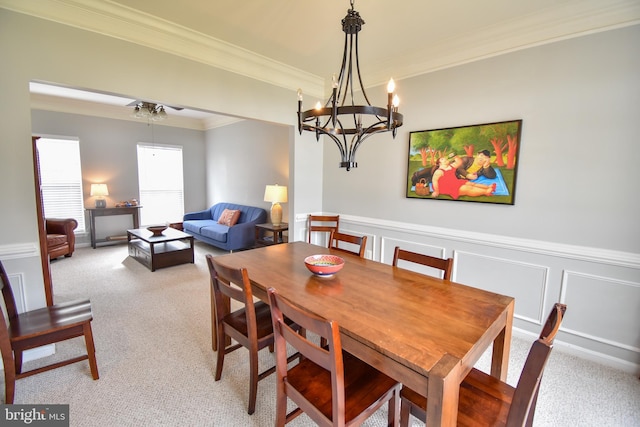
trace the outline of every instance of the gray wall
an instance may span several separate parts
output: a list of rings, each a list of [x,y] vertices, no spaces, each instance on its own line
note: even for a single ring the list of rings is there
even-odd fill
[[[100,118],[82,115],[36,110],[32,111],[32,126],[34,135],[79,137],[80,143],[85,207],[94,206],[94,198],[90,197],[90,184],[96,182],[104,182],[108,184],[110,194],[106,197],[108,206],[114,206],[117,202],[139,197],[136,147],[139,142],[144,142],[183,146],[183,156],[185,212],[201,209],[205,195],[205,132],[154,124],[153,129],[144,121],[138,122]],[[130,227],[130,218],[100,218],[99,221],[113,223],[108,225]],[[78,242],[87,242],[87,237],[83,236]],[[111,232],[103,228],[105,236]],[[87,217],[87,230],[90,223]]]
[[[367,257],[390,264],[395,246],[455,260],[454,281],[516,297],[514,332],[535,338],[554,301],[568,303],[567,315],[557,343],[570,351],[637,372],[640,363],[640,227],[635,172],[640,149],[637,139],[640,110],[640,57],[637,46],[640,35],[640,25],[546,45],[400,81],[398,86],[405,123],[394,141],[389,134],[366,141],[358,154],[358,168],[348,172],[337,169],[338,153],[331,143],[325,142],[323,177],[323,210],[341,214],[341,229],[368,236]],[[523,122],[515,206],[405,198],[409,132],[522,118]],[[305,217],[298,215],[298,224],[302,229]],[[383,88],[368,93],[383,94]]]
[[[295,121],[295,115],[291,114],[291,106],[295,101],[295,91],[284,89],[243,76],[124,41],[8,11],[0,8],[0,54],[5,65],[0,81],[0,197],[4,201],[0,206],[0,218],[13,226],[4,231],[0,249],[0,256],[12,281],[34,308],[45,303],[39,253],[32,164],[31,139],[32,131],[29,81],[47,82],[115,94],[127,94],[135,98],[161,100],[170,105],[182,105],[215,112],[222,112],[239,117],[292,125]],[[321,192],[321,173],[298,168],[297,161],[304,161],[315,154],[296,149],[296,135],[289,131],[289,154],[297,163],[291,163],[291,173],[315,185]],[[318,199],[313,206],[320,210],[322,199]]]
[[[200,131],[154,124],[153,129],[144,121],[137,122],[100,118],[82,115],[38,110],[32,110],[33,135],[78,137],[80,141],[85,206],[92,207],[95,199],[89,196],[91,182],[108,182],[110,194],[107,198],[107,206],[113,206],[117,201],[139,198],[136,145],[140,142],[183,146],[185,212],[191,212],[207,208],[215,203],[225,201],[262,207],[269,211],[271,205],[263,200],[265,185],[270,184],[289,185],[289,132],[286,126],[248,120],[206,131]],[[100,225],[98,233],[107,235],[118,228],[129,227],[130,218],[99,218]],[[89,242],[87,236],[80,236],[79,243]],[[287,205],[283,203],[285,220],[288,220]]]
[[[401,81],[397,85],[405,121],[394,141],[390,135],[375,137],[364,143],[358,154],[358,168],[348,172],[337,170],[338,151],[326,140],[323,176],[324,184],[323,207],[325,211],[461,230],[630,252],[640,254],[640,224],[638,217],[637,179],[633,178],[640,155],[638,139],[638,120],[640,116],[640,57],[637,46],[640,39],[640,25],[537,47]],[[405,198],[409,132],[455,126],[471,125],[513,119],[523,120],[515,206],[412,199]],[[367,93],[384,96],[383,87]]]
[[[218,202],[230,202],[261,207],[270,212],[271,203],[263,201],[266,184],[276,184],[290,187],[289,180],[289,130],[287,126],[270,124],[265,122],[247,120],[223,127],[212,129],[207,132],[207,188],[206,205],[210,206]],[[283,221],[288,221],[288,207],[293,204],[291,191],[289,191],[289,203],[283,204]]]

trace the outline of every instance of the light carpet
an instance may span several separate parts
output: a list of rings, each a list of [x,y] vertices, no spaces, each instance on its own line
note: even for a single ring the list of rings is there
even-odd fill
[[[256,410],[253,416],[247,415],[248,377],[247,351],[239,350],[227,356],[221,381],[214,382],[215,354],[211,348],[209,275],[204,257],[208,252],[217,255],[223,253],[207,245],[196,243],[196,263],[152,271],[127,256],[126,245],[77,249],[72,258],[59,259],[51,262],[56,303],[85,297],[91,299],[94,313],[93,326],[100,380],[92,381],[87,363],[83,362],[20,380],[16,384],[15,403],[46,404],[70,404],[70,426],[270,426],[274,424],[275,384],[273,375],[259,383]],[[557,347],[552,354],[542,383],[534,426],[640,426],[640,380],[632,375],[564,354]],[[531,342],[518,338],[513,338],[508,383],[515,385]],[[83,350],[83,342],[77,339],[57,345],[57,354],[48,359],[57,358]],[[385,407],[366,422],[364,426],[385,426],[387,413]],[[260,354],[261,367],[271,366],[274,356],[264,349]],[[292,426],[315,426],[305,414],[288,424]],[[476,366],[486,371],[490,361],[488,352]],[[35,366],[43,361],[34,361],[25,367]],[[423,425],[413,419],[415,426]]]

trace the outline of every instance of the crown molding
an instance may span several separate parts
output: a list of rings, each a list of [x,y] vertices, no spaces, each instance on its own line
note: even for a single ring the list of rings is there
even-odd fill
[[[374,73],[368,73],[368,77],[375,82],[374,86],[386,84],[389,75],[398,76],[398,80],[444,69],[520,50],[604,31],[640,24],[640,0],[581,0],[518,18],[519,19],[486,27],[482,30],[428,43],[418,52],[411,52],[412,62],[408,62],[398,69],[398,64],[392,58],[382,63],[373,64]]]
[[[325,97],[325,80],[320,77],[204,34],[108,0],[40,0],[36,2],[20,0],[0,0],[0,7],[115,38],[172,54],[293,91],[302,86],[307,94],[319,98]],[[482,30],[425,43],[423,49],[407,52],[405,59],[390,56],[387,60],[369,66],[367,86],[384,85],[391,74],[399,80],[527,48],[602,31],[640,24],[640,2],[636,0],[581,0],[563,3],[517,19],[486,27]]]
[[[250,51],[190,29],[152,16],[122,5],[113,3],[107,0],[40,0],[36,2],[20,0],[0,0],[0,7],[17,12],[130,42],[219,68],[237,74],[294,91],[298,88],[291,87],[291,82],[296,82],[311,95],[322,97],[324,93],[324,82],[323,78],[260,55]]]

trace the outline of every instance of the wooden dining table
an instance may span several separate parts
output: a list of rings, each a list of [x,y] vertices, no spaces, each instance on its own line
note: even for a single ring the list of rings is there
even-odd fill
[[[247,268],[254,295],[267,302],[266,290],[271,286],[293,303],[313,313],[338,323],[344,349],[405,385],[428,396],[427,426],[456,426],[459,385],[484,352],[493,344],[491,370],[491,375],[505,381],[507,375],[514,308],[514,298],[444,280],[304,242],[293,242],[224,255],[216,257],[216,261],[233,268]],[[345,266],[331,278],[317,277],[305,267],[304,258],[316,254],[336,254],[345,260]]]

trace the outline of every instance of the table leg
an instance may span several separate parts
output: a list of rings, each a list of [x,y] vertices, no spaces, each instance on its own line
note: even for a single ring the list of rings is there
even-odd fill
[[[491,375],[505,382],[507,378],[510,353],[510,347],[512,335],[512,329],[514,310],[514,304],[513,300],[507,309],[506,314],[505,327],[495,339],[493,345],[491,371]]]
[[[155,251],[154,245],[155,247],[154,243],[149,243],[150,248],[151,266],[151,270],[153,273],[156,269],[155,260],[155,254],[154,249]]]
[[[96,244],[95,223],[95,217],[92,211],[90,211],[90,231],[91,245],[94,250],[96,248]]]
[[[456,426],[458,409],[460,383],[462,379],[460,376],[461,360],[447,354],[433,367],[429,374],[427,397],[428,396],[426,412],[427,415],[426,426]]]

